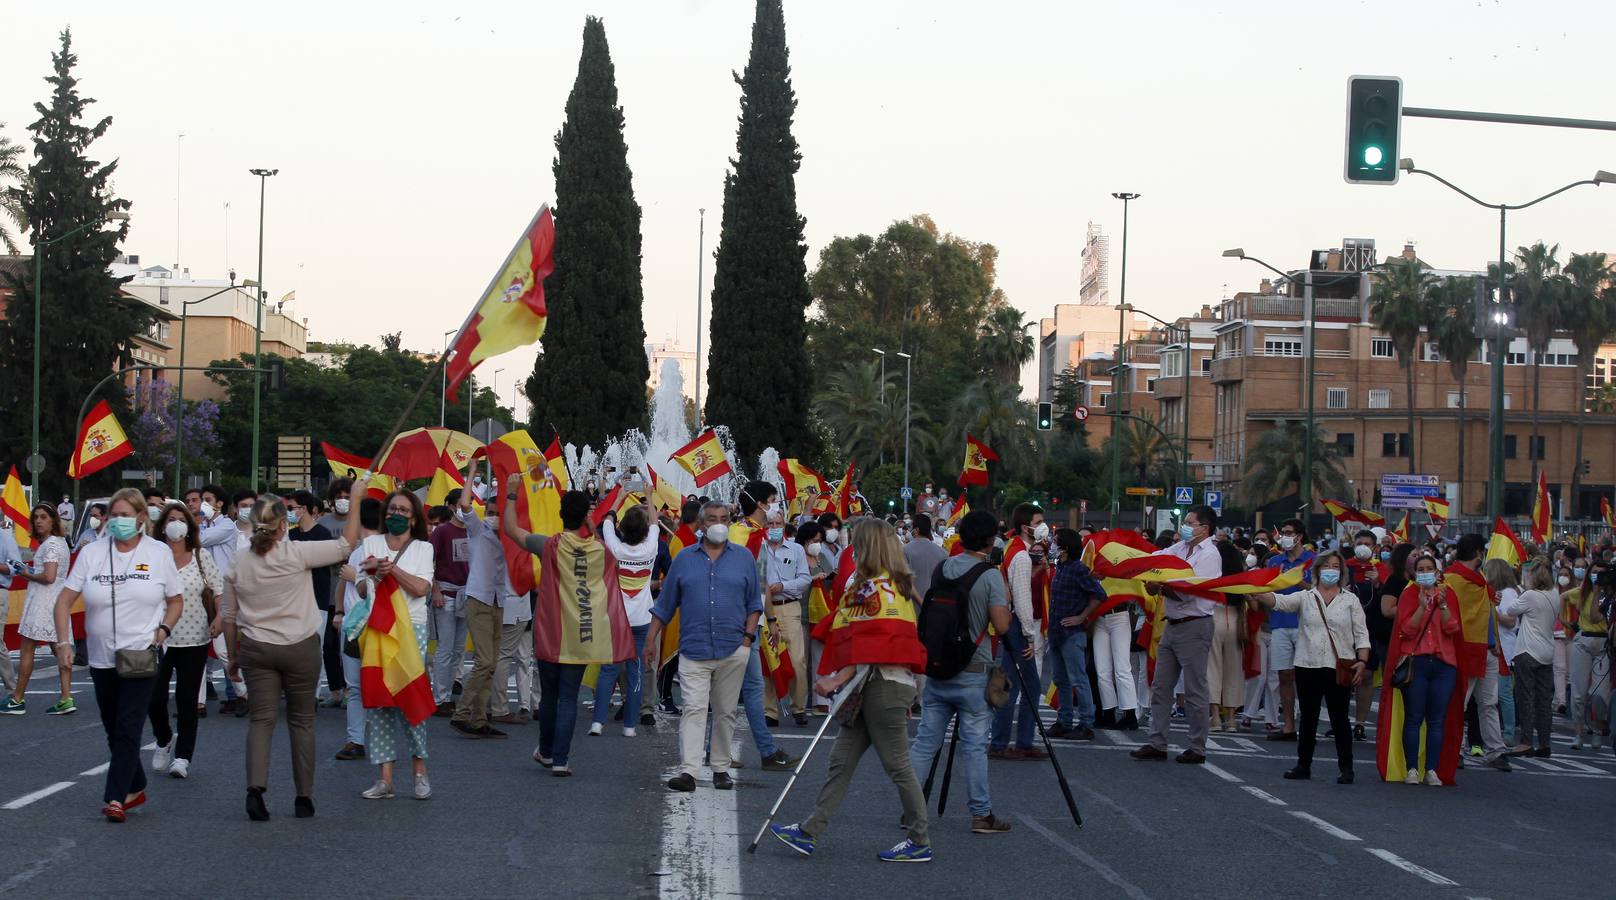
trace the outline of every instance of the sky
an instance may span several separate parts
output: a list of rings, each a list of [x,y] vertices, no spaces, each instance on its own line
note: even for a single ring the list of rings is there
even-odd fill
[[[1010,2],[786,0],[786,16],[803,164],[796,183],[811,267],[834,236],[879,232],[893,221],[928,212],[944,230],[999,247],[999,284],[1033,322],[1075,298],[1085,223],[1098,222],[1112,238],[1112,296],[1118,297],[1122,206],[1110,193],[1133,190],[1128,239],[1128,300],[1168,320],[1256,284],[1263,270],[1219,255],[1236,245],[1284,269],[1305,266],[1308,251],[1339,246],[1343,237],[1374,237],[1384,255],[1409,241],[1436,267],[1478,269],[1497,255],[1497,216],[1425,178],[1407,176],[1395,187],[1346,185],[1342,177],[1347,76],[1401,75],[1408,106],[1616,119],[1608,75],[1607,5],[1595,2],[1436,0],[1337,2]],[[725,172],[733,152],[740,90],[730,76],[746,64],[754,6],[741,0],[361,4],[292,2],[255,7],[172,0],[141,5],[80,0],[71,4],[8,4],[0,71],[0,120],[11,139],[24,142],[61,28],[72,27],[82,90],[113,123],[94,155],[120,161],[115,191],[134,204],[127,252],[204,277],[255,277],[259,184],[248,168],[279,168],[266,187],[263,285],[273,299],[297,291],[289,312],[308,319],[312,339],[378,343],[380,334],[402,329],[405,347],[435,349],[461,323],[536,207],[552,199],[554,143],[575,74],[585,15],[603,16],[611,46],[642,225],[646,335],[695,348],[697,292],[710,291]],[[1404,119],[1402,153],[1490,202],[1522,202],[1616,164],[1616,133]],[[1567,251],[1615,250],[1616,186],[1580,188],[1510,218],[1509,247],[1542,239]],[[524,349],[483,365],[508,405],[535,352]],[[706,266],[698,289],[698,209],[706,208]],[[1037,390],[1029,365],[1023,391]]]

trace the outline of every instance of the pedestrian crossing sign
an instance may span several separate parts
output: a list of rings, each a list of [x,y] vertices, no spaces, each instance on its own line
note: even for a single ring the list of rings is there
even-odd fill
[[[1189,505],[1194,502],[1194,491],[1193,487],[1183,486],[1175,487],[1174,500],[1175,505],[1182,506]]]

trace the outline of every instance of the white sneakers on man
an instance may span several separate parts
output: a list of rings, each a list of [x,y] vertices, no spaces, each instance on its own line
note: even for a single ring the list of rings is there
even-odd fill
[[[189,760],[182,758],[175,758],[168,768],[168,773],[171,777],[179,779],[184,779],[188,778],[188,774]]]
[[[174,753],[176,738],[171,738],[167,745],[160,745],[155,749],[152,759],[152,766],[155,772],[160,773],[168,772],[175,758]]]

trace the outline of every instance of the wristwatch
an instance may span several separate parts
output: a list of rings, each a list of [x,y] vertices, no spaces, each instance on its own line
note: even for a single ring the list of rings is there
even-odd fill
[[[171,627],[161,622],[158,627],[163,631],[165,637],[171,637],[173,633]]]
[[[756,646],[758,640],[758,636],[756,632],[753,632],[742,635],[749,642],[749,646]]]

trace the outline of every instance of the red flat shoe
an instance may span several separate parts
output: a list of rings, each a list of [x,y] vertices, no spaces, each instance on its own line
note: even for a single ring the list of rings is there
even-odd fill
[[[127,812],[145,804],[147,798],[144,791],[140,791],[132,799],[125,801],[122,808]]]
[[[126,812],[123,805],[115,800],[106,804],[101,811],[103,816],[110,822],[115,823],[122,823],[126,821]]]

